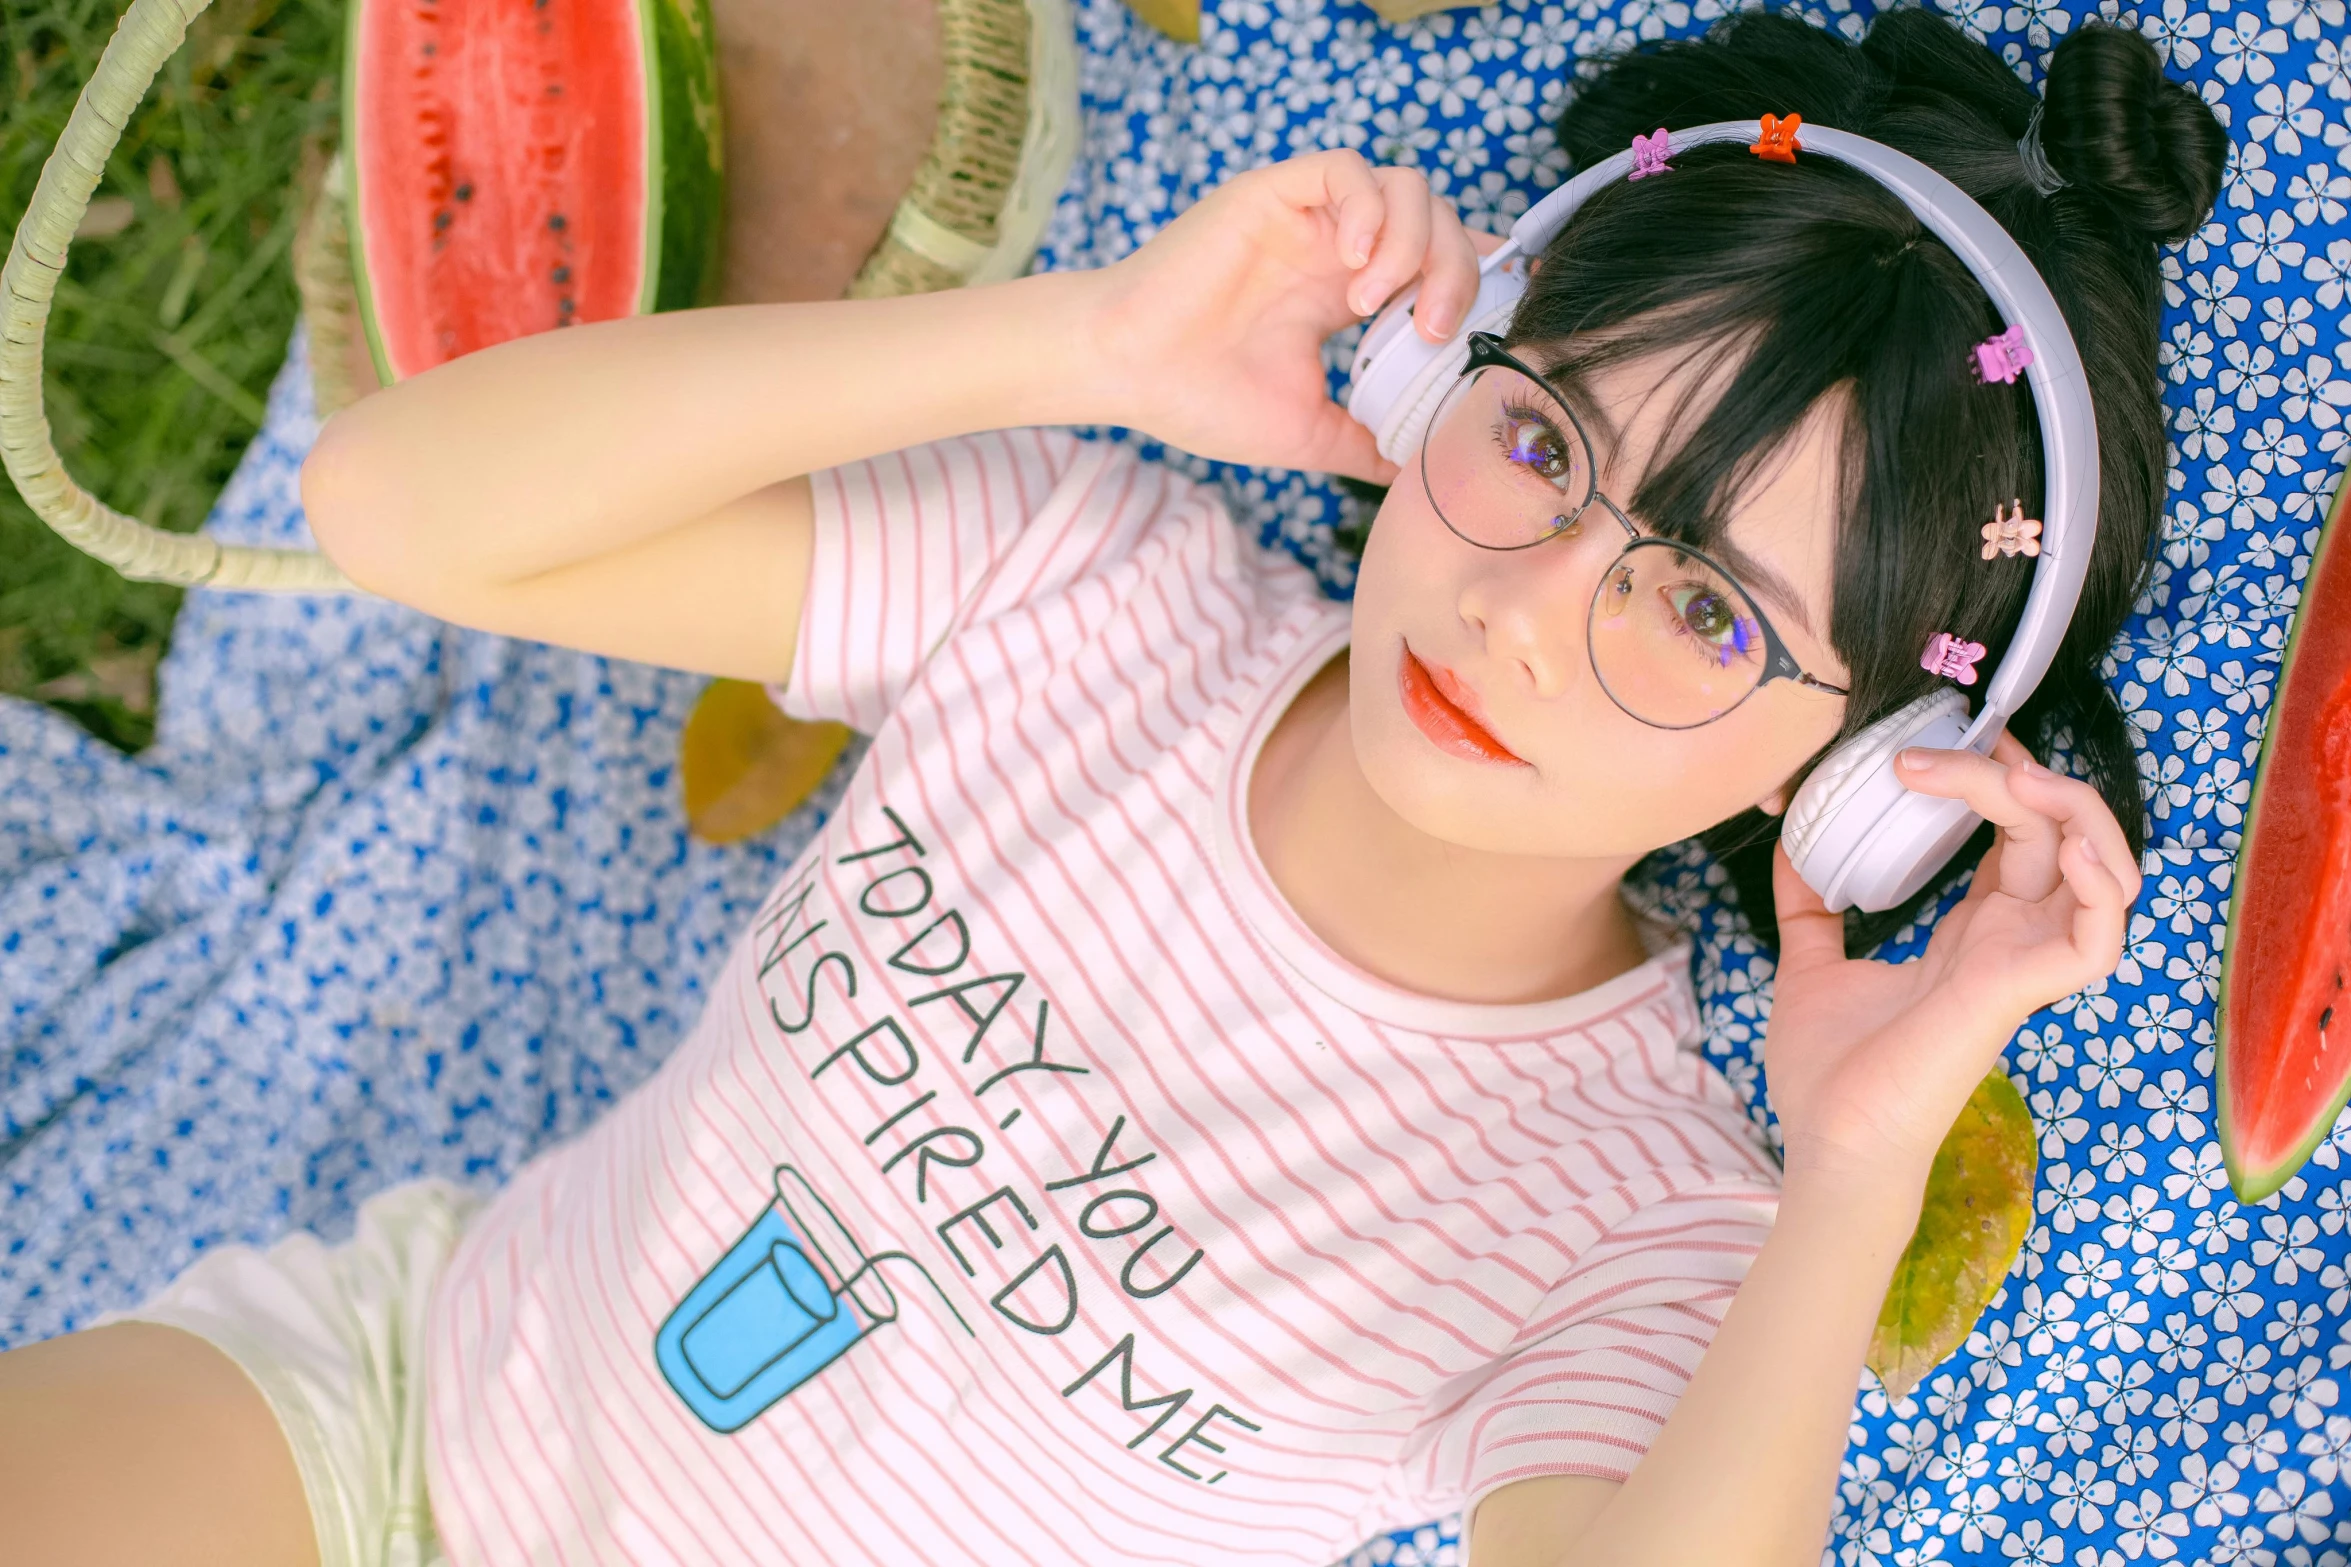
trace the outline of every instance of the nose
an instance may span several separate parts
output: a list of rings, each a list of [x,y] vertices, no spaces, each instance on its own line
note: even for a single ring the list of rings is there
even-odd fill
[[[1460,590],[1456,611],[1501,667],[1531,696],[1548,700],[1571,689],[1588,674],[1589,656],[1584,634],[1587,611],[1601,574],[1614,554],[1610,542],[1618,530],[1598,527],[1589,508],[1572,534],[1521,550],[1487,552]]]

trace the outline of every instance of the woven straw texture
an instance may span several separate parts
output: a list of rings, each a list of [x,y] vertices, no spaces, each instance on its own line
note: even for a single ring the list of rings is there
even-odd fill
[[[164,533],[105,505],[70,478],[53,444],[42,401],[44,335],[52,299],[71,241],[123,129],[162,64],[175,52],[206,0],[136,0],[119,25],[43,171],[0,274],[0,460],[32,510],[72,544],[136,580],[248,590],[341,593],[356,591],[336,568],[312,551],[225,546],[206,536]]]
[[[257,591],[347,593],[358,591],[330,562],[314,552],[225,545],[205,536],[165,533],[110,508],[73,481],[55,450],[42,404],[43,339],[51,300],[69,245],[130,115],[208,0],[134,0],[38,181],[0,281],[0,457],[29,506],[71,543],[134,579]],[[1048,201],[1069,166],[1074,115],[1054,114],[1039,137],[1041,103],[1033,100],[1034,58],[1047,59],[1056,98],[1075,89],[1062,0],[1041,5],[1055,35],[1036,50],[1030,0],[940,0],[945,82],[934,143],[885,236],[850,287],[850,297],[881,297],[958,287],[980,275],[1003,273],[1006,249],[1033,250],[1036,229],[1006,234],[998,223],[1019,188],[1033,184]],[[303,216],[294,256],[295,277],[311,332],[320,414],[335,412],[368,388],[348,383],[346,348],[361,330],[350,289],[351,259],[342,190],[331,172]],[[1046,168],[1023,163],[1044,142]]]

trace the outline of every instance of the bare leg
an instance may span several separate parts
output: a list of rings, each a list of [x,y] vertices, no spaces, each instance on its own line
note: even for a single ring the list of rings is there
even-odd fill
[[[235,1364],[201,1338],[159,1325],[126,1322],[0,1354],[0,1517],[10,1560],[79,1567],[317,1567],[316,1537],[292,1454],[263,1396]]]

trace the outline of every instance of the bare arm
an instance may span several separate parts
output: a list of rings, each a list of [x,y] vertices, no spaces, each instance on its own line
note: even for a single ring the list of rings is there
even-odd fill
[[[2030,1013],[2115,970],[2141,877],[2122,830],[2094,787],[2041,768],[2014,736],[2003,733],[1990,753],[1915,749],[1900,774],[1910,790],[1963,801],[1998,829],[1961,902],[1941,918],[1923,956],[1898,965],[1846,957],[1843,919],[1794,873],[1783,846],[1774,856],[1775,899],[1781,939],[1764,1063],[1788,1151],[1781,1210],[1718,1333],[1655,1443],[1620,1489],[1600,1500],[1592,1482],[1519,1496],[1498,1490],[1481,1509],[1471,1543],[1474,1567],[1622,1567],[1663,1562],[1815,1567],[1823,1547],[1862,1359],[1894,1266],[1916,1225],[1935,1151],[1973,1092]],[[1577,1517],[1541,1516],[1545,1504]]]
[[[885,301],[741,306],[639,318],[539,335],[466,357],[362,400],[329,423],[303,468],[304,502],[322,546],[361,584],[456,622],[596,651],[759,680],[788,674],[809,560],[810,502],[804,475],[841,462],[976,429],[1085,417],[1089,395],[1077,333],[1087,280],[1049,275],[986,289]]]
[[[320,544],[360,584],[464,625],[718,674],[777,681],[788,675],[808,578],[812,511],[805,475],[827,467],[962,433],[1037,424],[1124,423],[1205,456],[1386,478],[1369,434],[1329,401],[1319,350],[1324,338],[1418,275],[1425,279],[1419,325],[1441,338],[1475,292],[1475,257],[1453,211],[1408,170],[1374,170],[1354,153],[1322,153],[1240,176],[1205,197],[1138,253],[1107,269],[892,300],[735,306],[543,333],[463,358],[356,403],[328,424],[303,469],[303,497]]]
[[[1495,1491],[1480,1507],[1471,1528],[1471,1567],[1608,1567],[1687,1562],[1766,1567],[1816,1567],[1827,1537],[1834,1488],[1863,1361],[1892,1270],[1916,1223],[1926,1172],[1912,1180],[1859,1183],[1791,1174],[1776,1222],[1697,1371],[1651,1448],[1624,1483],[1568,1476],[1518,1482]]]

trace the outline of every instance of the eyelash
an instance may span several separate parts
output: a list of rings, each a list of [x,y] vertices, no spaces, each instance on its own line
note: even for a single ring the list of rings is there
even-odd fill
[[[1572,446],[1572,439],[1545,413],[1522,400],[1506,399],[1502,406],[1502,412],[1506,419],[1521,424],[1537,426],[1563,447]],[[1499,428],[1494,432],[1496,446],[1503,454],[1506,460],[1517,461],[1512,455],[1513,443],[1507,430]]]

